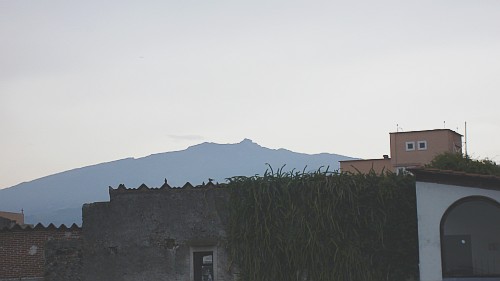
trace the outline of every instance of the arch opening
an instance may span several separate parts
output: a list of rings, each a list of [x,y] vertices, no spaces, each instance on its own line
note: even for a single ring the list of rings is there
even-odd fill
[[[461,199],[450,206],[441,219],[441,246],[442,268],[443,278],[472,277],[500,277],[500,204],[490,198],[473,196]]]

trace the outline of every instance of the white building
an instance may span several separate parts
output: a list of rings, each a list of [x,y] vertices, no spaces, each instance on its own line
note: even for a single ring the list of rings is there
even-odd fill
[[[412,169],[417,181],[416,188],[418,223],[420,281],[439,281],[443,280],[452,281],[464,280],[471,281],[500,281],[500,177],[462,173],[464,172],[443,171],[432,169]]]

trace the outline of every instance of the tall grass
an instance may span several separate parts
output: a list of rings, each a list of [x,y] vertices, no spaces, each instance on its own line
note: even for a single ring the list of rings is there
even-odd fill
[[[319,171],[313,173],[295,172],[283,173],[281,168],[275,172],[271,169],[262,176],[230,178],[228,186],[231,191],[231,199],[229,204],[228,245],[231,259],[238,265],[241,280],[246,281],[306,280],[317,281],[405,280],[408,276],[416,276],[418,260],[417,229],[415,197],[415,181],[413,177],[406,175],[384,174],[378,175],[373,172],[365,175],[361,174],[332,173]]]

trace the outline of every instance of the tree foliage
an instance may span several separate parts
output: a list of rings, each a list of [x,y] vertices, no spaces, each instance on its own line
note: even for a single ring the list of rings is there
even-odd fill
[[[263,176],[230,178],[231,194],[228,233],[228,248],[234,263],[238,265],[241,280],[246,281],[305,280],[320,281],[405,280],[408,276],[417,276],[418,256],[417,229],[415,194],[415,181],[412,176],[389,174],[378,175],[373,172],[366,174],[354,174],[317,172],[313,173],[275,173],[271,171]]]
[[[479,174],[484,174],[500,176],[500,167],[493,161],[488,159],[484,159],[480,160],[473,159],[460,153],[444,153],[436,156],[426,167],[439,169],[444,170],[463,171],[463,172]]]

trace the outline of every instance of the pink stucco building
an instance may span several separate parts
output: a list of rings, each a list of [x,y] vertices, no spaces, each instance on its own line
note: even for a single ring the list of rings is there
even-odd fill
[[[372,168],[375,172],[390,171],[396,172],[403,169],[422,166],[431,162],[436,155],[447,152],[451,152],[462,153],[462,135],[452,130],[446,129],[436,129],[434,130],[413,131],[405,132],[396,132],[390,133],[390,157],[387,155],[380,159],[367,159],[340,161],[340,168],[342,172],[355,172],[368,173]]]

